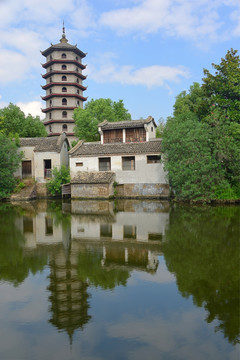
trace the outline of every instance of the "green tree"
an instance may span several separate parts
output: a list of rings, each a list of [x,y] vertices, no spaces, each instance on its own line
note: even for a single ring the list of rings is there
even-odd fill
[[[21,137],[42,137],[47,136],[47,133],[45,127],[38,116],[34,117],[31,115],[26,116],[20,108],[14,104],[10,103],[6,108],[0,109],[0,132],[2,132],[8,136],[12,136],[17,134]]]
[[[201,86],[197,83],[192,84],[188,93],[184,91],[177,96],[174,108],[174,117],[168,119],[163,135],[163,151],[165,151],[165,166],[169,173],[169,180],[177,198],[182,199],[235,199],[240,198],[240,106],[240,62],[235,50],[230,50],[219,65],[212,64],[216,70],[215,75],[211,75],[209,71],[204,69],[205,77]]]
[[[176,198],[180,200],[208,200],[212,198],[216,183],[222,183],[224,176],[220,165],[213,154],[215,150],[212,147],[212,137],[209,131],[209,125],[199,122],[195,114],[189,112],[170,119],[169,118],[165,127],[162,144],[163,151],[165,155],[164,160],[165,164],[165,168],[168,172],[170,187],[174,190]]]
[[[230,49],[226,54],[225,58],[222,58],[220,64],[212,64],[213,68],[216,70],[214,75],[211,74],[209,70],[205,69],[203,70],[204,74],[202,89],[205,103],[208,105],[207,114],[211,114],[211,106],[216,106],[220,112],[224,115],[225,122],[235,122],[240,124],[240,59],[237,54],[237,50]]]
[[[55,196],[56,195],[61,195],[61,186],[62,184],[66,184],[70,182],[70,172],[68,168],[66,166],[62,165],[60,169],[56,168],[53,168],[52,175],[53,177],[51,178],[47,184],[47,188],[50,193]]]
[[[80,107],[74,110],[75,130],[75,134],[79,139],[83,139],[86,141],[95,141],[99,140],[98,124],[106,120],[110,122],[123,121],[127,120],[131,120],[131,116],[125,108],[122,100],[115,102],[108,98],[106,99],[101,98],[95,100],[93,99],[87,102],[84,109],[80,108]]]
[[[17,146],[15,142],[5,136],[4,134],[0,133],[0,198],[4,198],[9,196],[13,191],[15,187],[17,179],[13,175],[14,173],[20,165],[21,157],[22,159],[22,154],[18,152]]]

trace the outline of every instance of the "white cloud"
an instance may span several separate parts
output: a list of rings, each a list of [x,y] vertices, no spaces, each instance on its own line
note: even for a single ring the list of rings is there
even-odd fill
[[[29,114],[30,114],[33,116],[40,116],[41,120],[42,119],[46,116],[42,113],[41,108],[44,108],[44,105],[39,101],[31,101],[29,102],[25,102],[27,103],[22,102],[18,102],[16,105],[23,111],[26,116]]]
[[[115,30],[120,34],[124,34],[132,32],[148,33],[152,33],[160,31],[170,36],[174,36],[191,39],[196,41],[203,40],[215,40],[221,38],[220,30],[224,23],[219,15],[222,9],[231,13],[238,4],[237,0],[230,1],[229,3],[224,0],[200,0],[196,1],[190,0],[142,0],[133,6],[110,11],[103,13],[100,18],[100,23],[110,27]]]
[[[112,54],[106,54],[102,56],[101,63],[96,66],[92,65],[88,65],[88,70],[89,78],[91,78],[97,82],[102,83],[119,83],[123,85],[140,85],[145,86],[148,88],[163,86],[167,86],[167,82],[179,82],[181,78],[188,78],[189,74],[188,70],[182,66],[173,67],[169,66],[157,65],[152,65],[136,69],[133,65],[119,65],[114,63],[112,59],[115,56]]]

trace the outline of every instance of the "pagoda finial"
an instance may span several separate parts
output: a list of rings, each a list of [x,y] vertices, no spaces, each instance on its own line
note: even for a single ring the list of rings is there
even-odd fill
[[[68,38],[67,40],[65,33],[65,29],[64,20],[63,21],[63,27],[62,32],[63,30],[62,37],[60,40],[61,43],[67,43],[68,42]]]

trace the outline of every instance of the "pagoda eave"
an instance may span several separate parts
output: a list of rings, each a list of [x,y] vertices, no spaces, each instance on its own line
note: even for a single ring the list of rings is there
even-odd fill
[[[43,51],[41,51],[41,54],[46,57],[54,51],[71,51],[75,53],[81,57],[82,58],[83,58],[88,54],[81,51],[81,50],[76,47],[78,46],[64,46],[61,44],[57,44],[55,45],[51,45],[50,47]]]
[[[74,64],[83,70],[86,69],[87,65],[85,65],[76,60],[58,59],[53,59],[43,64],[41,64],[43,68],[47,68],[53,64],[55,63],[62,64]]]
[[[63,110],[61,111],[68,110],[74,110],[77,106],[72,107],[64,106],[51,106],[53,107],[49,107],[45,109],[42,109],[42,112],[45,113],[55,110]]]
[[[59,132],[57,133],[50,133],[49,132],[48,137],[57,136],[61,135],[63,133]],[[74,133],[70,133],[66,132],[64,133],[68,136],[75,136],[75,134]]]
[[[56,123],[63,123],[70,124],[74,123],[74,120],[72,119],[65,119],[53,120],[54,119],[47,121],[43,122],[44,126],[45,125]]]
[[[78,83],[73,82],[69,83],[71,82],[53,82],[49,83],[40,87],[43,87],[41,88],[45,90],[53,86],[74,86],[79,88],[83,90],[87,89],[82,85]],[[83,80],[87,78],[85,76]]]
[[[43,99],[41,100],[46,100],[50,99],[54,97],[73,97],[79,99],[86,102],[87,98],[75,93],[76,94],[64,93],[53,93],[45,96],[40,97]],[[86,90],[85,88],[84,90]]]
[[[65,75],[70,75],[72,74],[83,79],[86,78],[85,76],[80,73],[76,71],[58,70],[60,71],[56,70],[54,70],[52,71],[42,75],[41,76],[45,79],[52,76],[56,74]]]

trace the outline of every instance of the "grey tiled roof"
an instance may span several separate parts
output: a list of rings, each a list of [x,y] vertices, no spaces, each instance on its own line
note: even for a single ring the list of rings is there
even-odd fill
[[[28,138],[20,138],[20,146],[23,147],[34,147],[34,151],[37,152],[57,152],[59,153],[61,151],[62,145],[65,139],[67,139],[65,133],[64,133],[59,136],[48,137]]]
[[[161,151],[161,139],[156,139],[147,142],[131,143],[116,143],[110,144],[86,143],[82,142],[79,147],[76,144],[76,148],[71,149],[70,154],[71,157],[86,156],[94,156],[109,155],[140,154],[147,154],[145,153],[154,154],[159,154]]]
[[[88,184],[108,184],[112,182],[115,175],[113,172],[106,171],[96,172],[82,172],[80,171],[71,181],[72,184],[81,184],[79,183]]]
[[[127,121],[115,122],[111,122],[105,121],[99,124],[98,126],[101,127],[102,130],[121,129],[126,128],[134,128],[143,127],[145,123],[146,124],[150,123],[152,120],[155,126],[156,125],[154,119],[150,116],[146,119],[135,120]]]

